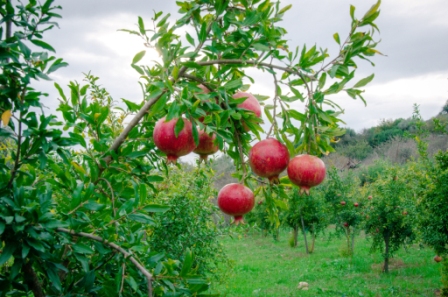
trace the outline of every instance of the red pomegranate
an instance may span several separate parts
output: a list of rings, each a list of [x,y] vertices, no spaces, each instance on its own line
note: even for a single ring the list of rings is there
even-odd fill
[[[269,138],[259,142],[252,147],[249,153],[249,163],[251,168],[253,172],[259,176],[268,178],[271,184],[274,183],[278,185],[279,181],[278,175],[287,168],[289,161],[289,154],[288,150],[285,145],[273,138]]]
[[[441,257],[438,255],[437,255],[432,259],[436,262],[441,262],[442,261],[442,257]]]
[[[210,93],[210,90],[205,86],[201,84],[200,84],[197,86],[201,89],[202,89],[203,92],[200,92],[206,94]]]
[[[359,205],[359,203],[355,202],[354,205],[354,207],[358,207]]]
[[[216,137],[216,135],[212,134],[211,136],[203,130],[199,130],[199,143],[197,147],[192,151],[200,156],[200,161],[206,161],[208,157],[208,155],[211,155],[217,152],[219,148],[215,141]]]
[[[318,157],[306,154],[302,154],[297,156],[290,160],[287,169],[287,173],[289,178],[291,182],[299,186],[301,190],[301,193],[304,192],[308,194],[311,187],[318,185],[324,180],[326,174],[326,170],[324,162],[320,159]]]
[[[248,98],[236,107],[246,109],[255,113],[255,114],[259,119],[261,116],[261,107],[258,101],[252,94],[245,92],[238,92],[232,96],[235,99],[246,97]],[[249,131],[249,129],[245,123],[243,121],[243,126],[245,130],[245,131]]]
[[[184,121],[184,127],[179,133],[176,138],[174,130],[178,118],[169,121],[165,121],[165,118],[161,118],[156,124],[153,133],[154,142],[158,149],[163,152],[167,155],[167,164],[176,163],[178,157],[183,156],[188,154],[194,150],[196,146],[193,138],[192,131],[192,125],[190,121],[184,118],[181,119]]]
[[[255,201],[253,192],[248,188],[241,184],[233,183],[225,185],[219,192],[217,200],[219,208],[221,209],[221,211],[229,215],[234,216],[234,222],[237,226],[239,223],[243,223],[243,215],[251,211],[254,205]]]

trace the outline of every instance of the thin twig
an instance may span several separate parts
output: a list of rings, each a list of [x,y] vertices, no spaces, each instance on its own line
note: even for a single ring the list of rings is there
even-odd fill
[[[152,281],[153,277],[151,273],[141,264],[127,251],[118,245],[112,242],[110,242],[103,238],[95,235],[83,232],[77,232],[64,228],[57,228],[56,230],[59,232],[66,233],[74,236],[78,236],[90,239],[96,241],[100,242],[121,253],[126,258],[130,260],[142,274],[146,277],[147,281],[148,291],[148,297],[152,297]]]

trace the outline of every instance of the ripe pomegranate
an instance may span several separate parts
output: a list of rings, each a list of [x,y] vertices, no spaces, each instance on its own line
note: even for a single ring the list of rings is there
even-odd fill
[[[438,255],[437,254],[434,258],[433,257],[434,261],[438,263],[442,261],[442,257],[441,257]]]
[[[238,92],[232,96],[235,99],[246,97],[247,97],[247,99],[241,103],[236,106],[240,108],[246,109],[255,113],[255,114],[259,119],[261,116],[261,107],[258,101],[252,94],[245,92]],[[249,131],[249,129],[247,125],[246,125],[243,120],[243,127],[245,131]]]
[[[200,84],[197,86],[201,89],[202,89],[203,92],[202,93],[206,94],[210,93],[210,90],[205,86],[201,84]]]
[[[299,186],[301,190],[301,193],[304,192],[308,194],[311,187],[319,185],[324,179],[326,174],[326,170],[325,165],[322,160],[315,156],[310,155],[306,154],[302,154],[297,156],[290,160],[289,164],[287,168],[287,173],[289,178],[291,182]]]
[[[226,185],[219,191],[217,201],[218,205],[222,212],[234,216],[234,222],[237,226],[239,223],[243,223],[243,215],[251,211],[254,205],[255,201],[253,192],[248,188],[241,184],[233,183]]]
[[[208,155],[211,155],[217,152],[219,148],[217,144],[215,143],[216,135],[212,134],[211,136],[203,130],[199,130],[198,132],[199,136],[199,143],[197,147],[192,151],[200,156],[200,161],[206,161],[208,157]]]
[[[354,205],[354,207],[358,207],[359,205],[359,203],[355,202]]]
[[[253,172],[259,176],[268,178],[271,184],[276,183],[274,184],[279,184],[279,174],[287,168],[289,160],[289,154],[288,150],[285,145],[273,138],[269,138],[259,142],[252,147],[249,153],[249,163],[251,168]]]
[[[342,206],[346,205],[346,202],[345,201],[341,201],[340,203]]]
[[[344,221],[343,226],[347,228],[348,226],[349,228],[349,225],[346,221],[345,223]]]
[[[165,118],[161,118],[156,124],[154,128],[153,135],[154,142],[158,149],[163,152],[167,155],[167,164],[176,163],[178,157],[186,155],[193,151],[196,146],[193,138],[192,131],[192,125],[190,121],[184,118],[182,118],[184,125],[183,129],[179,133],[176,138],[174,130],[178,118],[169,121],[165,121]]]

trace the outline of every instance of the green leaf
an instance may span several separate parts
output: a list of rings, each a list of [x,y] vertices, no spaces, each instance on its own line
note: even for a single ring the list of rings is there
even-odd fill
[[[65,101],[67,100],[65,95],[61,87],[55,82],[54,85],[57,90],[58,90],[59,94]]]
[[[373,80],[374,76],[374,74],[371,75],[367,77],[362,79],[356,83],[353,87],[354,88],[358,88],[362,87],[366,85]]]
[[[76,253],[83,254],[92,254],[94,253],[93,248],[92,250],[89,246],[79,243],[75,243],[77,244],[73,245],[73,249]]]
[[[139,16],[138,19],[138,24],[139,30],[142,35],[145,35],[146,31],[145,33],[145,28],[143,19]]]
[[[137,65],[131,64],[131,67],[135,69],[140,75],[144,75],[145,73],[141,67]]]
[[[340,44],[340,38],[338,33],[334,33],[333,36],[334,40],[339,44]]]
[[[307,121],[306,120],[306,116],[303,114],[295,110],[292,110],[292,109],[288,111],[289,116],[301,122]]]
[[[205,22],[203,22],[201,26],[201,29],[199,34],[199,38],[198,38],[201,43],[205,42],[205,41],[207,37],[207,23]]]
[[[354,14],[356,8],[354,7],[356,6],[350,5],[350,15],[353,21],[355,19]]]
[[[0,221],[0,235],[3,234],[4,231],[6,226],[5,223],[4,223]]]
[[[17,246],[15,242],[11,241],[6,241],[6,245],[3,249],[0,258],[0,266],[6,263],[12,255],[17,248]]]
[[[35,39],[31,40],[30,41],[37,46],[41,47],[42,48],[50,51],[55,52],[55,50],[52,46],[45,42],[41,40]]]
[[[319,89],[323,89],[324,85],[325,86],[327,74],[325,73],[323,73],[320,78],[319,81],[318,87]]]
[[[190,271],[192,267],[194,258],[193,255],[193,254],[189,248],[187,248],[184,254],[184,260],[180,274],[180,276],[186,276]]]
[[[151,213],[163,213],[169,210],[170,208],[170,206],[155,204],[149,204],[144,207],[143,208],[144,211]]]
[[[286,6],[279,11],[279,14],[283,14],[287,11],[291,9],[292,5],[293,4],[290,4]]]
[[[60,68],[68,66],[68,63],[64,62],[62,62],[62,59],[57,59],[49,68],[46,73],[49,74],[53,72],[54,72]]]
[[[176,139],[177,138],[179,134],[182,130],[184,127],[184,120],[183,118],[179,118],[176,123],[174,130],[175,134]]]
[[[125,280],[134,291],[137,291],[138,289],[138,285],[133,277],[128,275]]]
[[[260,43],[256,43],[252,46],[257,50],[262,51],[268,51],[271,49],[268,46]]]
[[[52,267],[48,267],[46,271],[49,278],[50,282],[53,287],[59,291],[61,291],[61,282],[59,276],[57,272],[57,268],[53,265],[48,265]]]
[[[198,146],[199,142],[199,137],[197,128],[195,124],[193,124],[192,127],[192,133],[194,141],[196,146]]]
[[[146,176],[146,181],[151,183],[154,182],[160,182],[164,180],[165,179],[161,176],[155,175],[149,175],[151,176]]]
[[[132,64],[136,64],[137,63],[145,56],[146,52],[145,50],[144,50],[140,52],[135,55],[132,61]]]
[[[154,220],[149,216],[145,214],[141,213],[131,213],[133,214],[129,214],[128,217],[129,219],[140,223],[153,225],[154,224]]]
[[[81,136],[81,135],[71,132],[69,132],[70,137],[74,142],[79,144],[85,148],[86,148],[86,143],[84,137]]]
[[[195,42],[194,40],[189,33],[186,33],[186,38],[189,43],[193,46],[195,46]]]
[[[372,15],[377,14],[379,8],[381,4],[381,0],[380,0],[370,8],[366,13],[363,18],[364,19],[369,19]]]
[[[241,79],[234,79],[236,80],[228,81],[224,86],[224,88],[227,90],[232,89],[236,89],[240,88],[243,84]]]
[[[129,111],[134,112],[136,112],[140,110],[140,105],[137,104],[128,100],[121,98],[124,103],[125,103],[129,110]]]

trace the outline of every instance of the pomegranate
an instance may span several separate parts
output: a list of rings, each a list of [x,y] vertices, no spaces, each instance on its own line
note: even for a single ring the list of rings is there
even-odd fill
[[[253,112],[259,119],[261,116],[261,107],[258,101],[252,94],[245,92],[238,92],[232,96],[235,99],[246,97],[248,98],[236,107],[246,109]],[[249,129],[245,123],[243,121],[243,127],[245,131],[249,131]]]
[[[165,118],[161,118],[156,124],[153,133],[154,142],[158,149],[163,152],[167,155],[167,164],[176,163],[178,157],[183,156],[188,154],[194,150],[196,146],[193,138],[192,131],[192,125],[190,121],[184,118],[182,118],[184,125],[183,129],[179,133],[176,138],[174,130],[176,123],[178,119],[173,119],[169,121],[165,121]]]
[[[354,207],[358,207],[359,205],[359,203],[355,202],[354,205]]]
[[[302,154],[295,157],[289,162],[287,169],[287,173],[289,178],[291,182],[299,186],[301,190],[301,193],[304,192],[308,194],[311,187],[318,185],[324,180],[326,174],[325,163],[320,159],[318,157],[306,154]]]
[[[217,152],[219,148],[217,144],[215,143],[216,135],[212,134],[211,136],[203,130],[199,130],[199,143],[197,147],[192,151],[200,156],[200,161],[206,161],[208,157],[208,155],[211,155]]]
[[[441,257],[438,255],[436,255],[433,259],[436,263],[437,261],[437,263],[442,261],[442,257]]]
[[[346,202],[345,201],[341,201],[340,203],[342,206],[346,205]]]
[[[259,142],[252,147],[249,153],[249,163],[251,168],[253,172],[259,176],[268,178],[271,184],[276,183],[274,184],[279,184],[279,174],[287,168],[289,160],[289,154],[288,150],[285,145],[273,138],[269,138]]]
[[[345,223],[344,221],[343,226],[347,228],[349,227],[349,224],[346,222]]]
[[[251,211],[254,205],[255,201],[253,192],[248,188],[241,184],[233,183],[225,185],[219,192],[217,200],[219,208],[226,214],[234,216],[234,222],[237,226],[240,223],[244,223],[243,219],[243,215]]]

